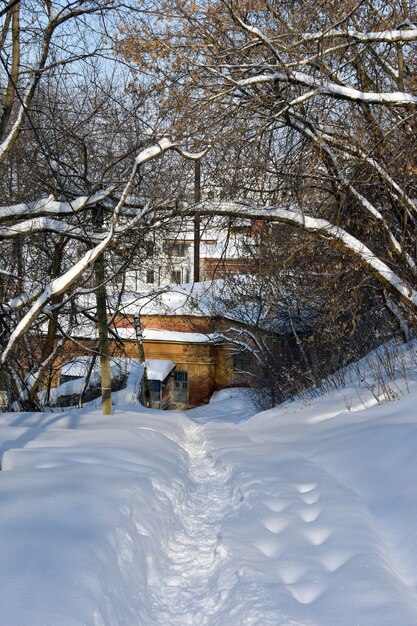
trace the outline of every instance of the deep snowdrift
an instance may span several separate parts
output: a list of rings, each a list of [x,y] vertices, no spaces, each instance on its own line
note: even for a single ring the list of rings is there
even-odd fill
[[[379,406],[370,388],[355,381],[342,390],[311,401],[299,401],[248,417],[254,411],[245,395],[222,392],[210,405],[185,413],[150,410],[119,405],[113,418],[104,417],[92,410],[50,414],[28,413],[0,415],[0,442],[3,470],[0,474],[0,613],[2,626],[256,626],[415,626],[417,622],[417,489],[417,394],[409,379],[410,394]]]

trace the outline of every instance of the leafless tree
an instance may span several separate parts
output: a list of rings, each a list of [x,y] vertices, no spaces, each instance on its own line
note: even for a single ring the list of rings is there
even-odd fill
[[[103,37],[123,11],[138,9],[135,3],[82,1],[58,3],[40,2],[12,3],[3,15],[5,19],[0,51],[6,87],[3,96],[2,138],[0,164],[6,174],[1,186],[0,231],[2,267],[2,356],[2,375],[18,400],[33,404],[36,391],[61,347],[71,333],[72,320],[79,314],[75,300],[78,291],[91,290],[93,269],[100,284],[125,265],[127,254],[118,255],[117,245],[134,248],[134,233],[138,237],[146,230],[145,217],[149,212],[149,204],[137,198],[145,164],[155,160],[167,151],[179,150],[175,143],[164,137],[158,141],[142,123],[146,116],[141,102],[126,93],[120,69],[99,62],[112,52]],[[106,272],[97,272],[105,250],[113,255]],[[35,326],[44,337],[42,344],[32,336]],[[142,118],[138,113],[137,106],[142,106]]]
[[[236,158],[227,160],[225,152],[218,158],[234,183],[235,198],[247,199],[240,214],[306,229],[324,243],[334,246],[357,262],[415,317],[417,303],[416,278],[416,139],[416,16],[411,3],[397,0],[381,6],[372,1],[331,3],[295,2],[256,0],[186,3],[168,0],[155,6],[155,22],[138,25],[142,38],[127,29],[119,47],[127,58],[137,61],[155,77],[155,89],[160,89],[160,105],[166,109],[167,120],[186,135],[232,147]],[[262,180],[261,191],[256,198],[257,180]],[[165,95],[170,87],[171,97]]]

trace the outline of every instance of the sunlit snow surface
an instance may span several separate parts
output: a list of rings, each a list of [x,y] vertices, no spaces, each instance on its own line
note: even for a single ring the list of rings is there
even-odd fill
[[[220,392],[208,406],[184,413],[118,406],[112,418],[91,410],[50,414],[28,413],[3,414],[0,419],[2,470],[0,474],[0,624],[8,626],[417,626],[417,391],[410,382],[411,393],[381,406],[355,382],[339,392],[310,401],[303,400],[255,415],[249,397],[233,391]]]

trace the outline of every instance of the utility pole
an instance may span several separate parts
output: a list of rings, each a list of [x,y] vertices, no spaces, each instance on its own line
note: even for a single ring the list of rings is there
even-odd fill
[[[194,282],[200,282],[200,215],[196,211],[194,218]],[[194,193],[194,202],[197,206],[201,201],[202,197],[201,190],[201,159],[197,159],[195,162]]]

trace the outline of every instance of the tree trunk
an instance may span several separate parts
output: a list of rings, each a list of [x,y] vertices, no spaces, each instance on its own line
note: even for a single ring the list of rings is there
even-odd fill
[[[152,404],[149,383],[148,376],[147,378],[146,364],[143,341],[143,335],[141,323],[139,314],[134,314],[134,324],[136,336],[138,347],[139,360],[143,365],[144,369],[143,378],[143,384],[142,389],[144,393],[145,399],[145,405],[151,408]]]
[[[97,358],[97,354],[93,354],[86,374],[85,379],[82,390],[81,391],[78,403],[78,408],[82,408],[85,394],[87,390],[94,367]]]
[[[52,371],[53,361],[50,361],[50,357],[54,353],[56,345],[59,315],[59,310],[57,306],[62,300],[63,296],[52,296],[51,301],[52,309],[49,317],[47,333],[42,348],[40,360],[41,365],[38,371],[37,380],[32,386],[29,392],[29,396],[30,404],[37,405],[37,400],[36,396],[39,390],[40,385],[47,383],[47,390],[46,403],[48,405],[53,372]],[[57,277],[61,271],[64,247],[62,238],[56,246],[54,252],[50,271],[51,277]],[[23,277],[23,272],[22,249],[16,250],[18,262],[18,275]]]
[[[96,292],[97,314],[100,362],[102,402],[102,411],[103,415],[112,415],[111,378],[107,321],[106,294],[104,264],[104,259],[101,255],[95,262],[95,276],[97,289]]]
[[[194,282],[200,282],[200,217],[199,213],[195,213],[194,220]],[[199,159],[195,161],[195,179],[194,198],[195,204],[201,203],[201,160]]]

